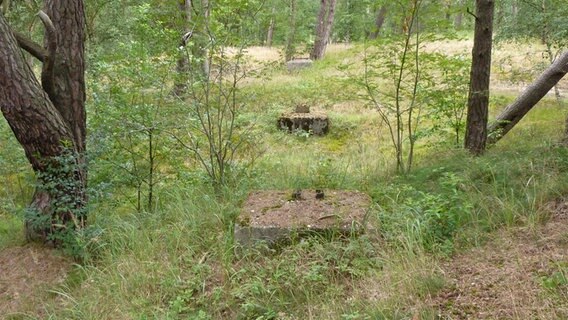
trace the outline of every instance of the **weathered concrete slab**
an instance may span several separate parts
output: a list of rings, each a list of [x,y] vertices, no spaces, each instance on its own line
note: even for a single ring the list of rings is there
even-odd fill
[[[293,59],[295,60],[291,60],[286,63],[287,69],[290,72],[308,68],[314,63],[311,59]]]
[[[270,245],[288,239],[293,235],[300,235],[333,231],[347,234],[364,231],[366,216],[371,203],[370,196],[357,191],[333,190],[303,190],[299,191],[285,190],[283,191],[257,191],[250,194],[244,204],[235,226],[235,241],[245,247],[250,246],[259,241],[265,241]]]

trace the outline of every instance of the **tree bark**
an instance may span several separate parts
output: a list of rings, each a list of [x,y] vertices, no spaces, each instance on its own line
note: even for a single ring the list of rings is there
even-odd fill
[[[295,50],[295,46],[294,46],[297,27],[296,25],[297,5],[296,0],[290,0],[290,4],[289,9],[290,10],[289,21],[288,31],[286,40],[285,51],[285,60],[288,61],[292,60],[294,58]]]
[[[275,21],[274,17],[275,13],[275,7],[273,7],[268,29],[266,39],[266,46],[268,47],[272,47],[273,40],[273,36],[275,25]]]
[[[39,226],[36,220],[26,220],[26,235],[29,240],[51,241],[57,231],[73,229],[84,225],[85,216],[87,172],[84,158],[86,130],[84,66],[84,21],[83,2],[79,0],[68,0],[64,1],[46,0],[45,7],[46,20],[42,19],[48,26],[45,40],[50,52],[45,58],[41,85],[35,77],[18,46],[17,40],[2,14],[0,14],[0,71],[0,108],[38,177],[39,183],[30,206],[37,215],[49,215],[48,224]],[[73,163],[65,162],[69,157]]]
[[[173,90],[173,95],[180,97],[186,93],[187,89],[187,82],[188,74],[190,71],[189,61],[186,50],[181,50],[186,47],[187,43],[192,36],[192,31],[190,27],[191,23],[191,16],[192,12],[191,5],[191,0],[181,0],[177,3],[182,17],[183,29],[183,34],[180,40],[179,49],[179,56],[176,65],[176,71],[177,75]]]
[[[466,126],[465,146],[473,155],[479,155],[483,153],[486,148],[489,95],[489,89],[491,62],[492,36],[492,31],[494,4],[494,0],[476,0],[476,16],[474,38],[474,44],[472,52],[472,64],[470,78],[470,85],[468,101],[468,108]]]
[[[458,3],[459,8],[458,9],[454,18],[454,25],[455,29],[461,29],[462,25],[463,15],[464,7],[463,9],[464,1],[465,0],[459,0]]]
[[[507,133],[535,106],[568,72],[568,51],[565,51],[556,59],[552,65],[548,68],[528,87],[524,90],[522,94],[499,115],[489,128],[490,136],[488,143],[495,143],[499,140]],[[568,126],[565,131],[568,133]]]
[[[212,37],[210,28],[210,24],[211,6],[210,0],[202,0],[202,6],[203,6],[205,30],[204,34],[205,34],[207,38],[205,46],[208,46],[210,42]],[[205,47],[200,49],[203,55],[203,61],[202,65],[203,71],[207,80],[209,80],[210,70],[210,66],[211,62],[210,59],[209,50]]]
[[[376,39],[378,36],[381,30],[386,18],[387,11],[387,7],[386,5],[382,5],[378,11],[376,16],[375,23],[375,30],[371,33],[370,38],[371,39]]]
[[[316,35],[314,45],[310,57],[313,60],[318,60],[323,58],[328,43],[329,43],[334,17],[336,4],[336,0],[321,0],[321,5],[318,17],[316,29]]]
[[[566,117],[565,121],[565,125],[564,136],[562,140],[562,141],[564,145],[568,145],[568,117]]]
[[[46,0],[45,11],[53,22],[55,29],[55,36],[57,40],[57,57],[55,57],[55,70],[52,76],[42,75],[42,87],[46,87],[45,81],[52,79],[54,92],[48,92],[53,103],[61,114],[72,131],[78,154],[84,155],[86,137],[85,80],[84,76],[85,68],[84,56],[85,28],[85,21],[83,1],[71,0]],[[46,35],[46,45],[49,40]],[[44,62],[44,69],[47,64]]]
[[[0,0],[1,10],[3,14],[6,14],[10,7],[11,0],[6,0],[2,1]]]

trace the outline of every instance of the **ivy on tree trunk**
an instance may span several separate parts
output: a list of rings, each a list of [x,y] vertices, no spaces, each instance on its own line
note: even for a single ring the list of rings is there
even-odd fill
[[[84,158],[86,135],[86,128],[84,62],[85,20],[82,0],[46,0],[45,9],[39,15],[46,28],[44,48],[13,32],[2,14],[0,14],[0,71],[0,109],[22,147],[39,181],[30,206],[31,212],[35,212],[36,216],[28,216],[26,223],[26,234],[29,239],[47,242],[60,243],[56,235],[59,231],[69,231],[84,225],[85,219],[87,172]],[[41,85],[26,62],[20,47],[24,48],[43,63]],[[39,225],[37,219],[46,222]]]

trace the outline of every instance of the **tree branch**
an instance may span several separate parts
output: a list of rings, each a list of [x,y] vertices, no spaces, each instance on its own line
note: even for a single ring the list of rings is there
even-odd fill
[[[47,47],[47,55],[46,55],[41,76],[42,80],[42,86],[51,98],[54,92],[54,73],[55,63],[57,48],[57,40],[55,27],[49,16],[43,11],[39,11],[38,16],[44,25],[46,29]]]
[[[478,18],[469,8],[468,6],[466,9],[466,12],[472,16],[477,20],[478,20]]]
[[[29,53],[34,57],[42,62],[45,62],[47,55],[47,51],[42,47],[24,35],[18,32],[12,31],[18,43],[21,48]]]

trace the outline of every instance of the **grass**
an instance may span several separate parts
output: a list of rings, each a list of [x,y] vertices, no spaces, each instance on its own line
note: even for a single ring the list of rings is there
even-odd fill
[[[546,99],[497,145],[477,159],[445,145],[427,144],[417,150],[417,165],[409,175],[394,175],[391,149],[377,114],[357,103],[337,78],[336,64],[352,56],[357,47],[330,53],[326,59],[295,75],[274,72],[270,81],[250,81],[243,90],[250,98],[243,120],[257,122],[256,132],[264,153],[246,177],[224,192],[223,197],[216,197],[202,180],[167,180],[160,186],[157,210],[153,213],[135,213],[124,199],[110,193],[96,201],[90,220],[104,231],[92,246],[94,259],[76,268],[64,283],[52,290],[58,298],[45,303],[49,319],[383,319],[436,318],[437,310],[427,301],[449,286],[440,265],[453,255],[483,243],[492,231],[518,226],[537,226],[548,218],[542,209],[545,203],[568,193],[568,150],[556,144],[561,134],[565,111]],[[372,196],[371,220],[377,231],[357,238],[307,239],[279,249],[260,248],[241,254],[236,252],[232,237],[232,224],[247,193],[252,189],[309,188],[316,187],[362,190]],[[333,130],[325,138],[285,134],[276,130],[274,118],[281,112],[302,101],[313,102],[317,107],[329,111]],[[0,222],[0,249],[21,243],[20,219],[2,211]],[[560,286],[565,286],[566,269],[563,265],[552,275],[542,279],[543,286],[551,287],[551,296],[556,297]],[[1,193],[22,206],[29,191]],[[511,97],[503,97],[491,108],[494,114]],[[5,173],[6,188],[15,186]]]

